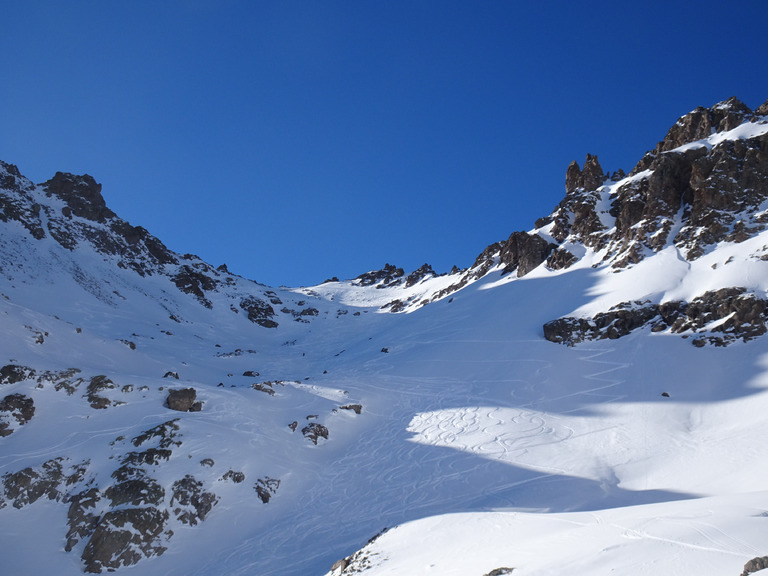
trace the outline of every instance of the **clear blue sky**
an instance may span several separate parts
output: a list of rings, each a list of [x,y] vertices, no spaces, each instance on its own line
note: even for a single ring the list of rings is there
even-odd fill
[[[92,174],[101,184],[109,206],[134,225],[142,225],[176,251],[196,253],[214,265],[227,263],[232,271],[270,285],[311,285],[330,277],[350,278],[389,262],[411,270],[428,261],[438,271],[469,266],[486,245],[533,226],[534,219],[549,213],[563,196],[567,163],[597,153],[604,170],[629,169],[660,139],[679,116],[699,105],[709,106],[735,94],[753,109],[768,99],[766,2],[588,2],[292,0],[80,1],[1,0],[3,31],[0,37],[0,156],[38,183],[60,171]]]

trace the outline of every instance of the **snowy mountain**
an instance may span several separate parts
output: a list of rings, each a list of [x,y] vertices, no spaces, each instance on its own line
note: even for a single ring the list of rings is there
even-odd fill
[[[768,102],[754,111],[734,98],[684,115],[630,172],[605,173],[594,155],[567,168],[565,197],[550,215],[486,248],[469,268],[438,275],[427,264],[409,274],[395,265],[307,288],[268,287],[167,249],[160,240],[110,211],[93,177],[58,173],[44,184],[33,184],[13,165],[0,163],[0,523],[2,574],[71,574],[139,570],[141,574],[371,574],[551,575],[566,569],[582,574],[737,574],[767,567],[768,492],[763,485],[768,375],[768,230]]]

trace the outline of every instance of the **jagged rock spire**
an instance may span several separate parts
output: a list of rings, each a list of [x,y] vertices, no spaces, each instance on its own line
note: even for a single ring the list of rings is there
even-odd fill
[[[600,165],[596,155],[587,154],[583,169],[580,169],[577,162],[573,161],[567,168],[565,185],[567,194],[579,189],[589,191],[594,191],[607,179]]]

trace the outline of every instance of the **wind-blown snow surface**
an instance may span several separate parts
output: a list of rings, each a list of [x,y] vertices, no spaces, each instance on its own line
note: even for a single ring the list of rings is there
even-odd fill
[[[70,253],[49,242],[50,255],[27,252],[24,230],[3,237],[24,257],[25,267],[4,274],[0,288],[0,336],[6,361],[53,370],[77,367],[86,375],[106,374],[119,385],[109,397],[126,403],[93,411],[78,392],[71,397],[50,387],[22,389],[35,400],[36,416],[1,442],[0,472],[13,472],[58,456],[91,461],[91,473],[108,484],[118,437],[128,437],[178,416],[183,443],[157,480],[166,487],[185,472],[212,484],[221,501],[198,526],[176,525],[167,552],[124,571],[151,575],[322,575],[337,559],[350,555],[384,527],[403,525],[384,534],[369,547],[369,574],[484,574],[497,567],[515,567],[518,574],[555,574],[563,569],[577,574],[738,574],[747,559],[768,553],[768,496],[764,426],[768,403],[768,351],[764,337],[722,348],[696,348],[681,336],[639,330],[620,340],[595,342],[571,348],[544,341],[541,325],[556,317],[603,306],[597,300],[610,293],[617,299],[689,295],[708,290],[694,266],[658,266],[675,255],[662,252],[623,273],[590,265],[601,257],[588,254],[568,271],[551,272],[541,268],[520,279],[493,272],[455,294],[408,314],[381,314],[361,290],[344,297],[338,285],[323,298],[301,295],[320,312],[310,323],[284,322],[272,330],[256,326],[240,314],[222,313],[218,301],[210,311],[160,276],[141,279],[81,247]],[[78,574],[83,570],[78,551],[64,553],[67,505],[42,499],[20,510],[8,506],[0,512],[0,574]],[[730,284],[765,292],[767,263],[751,255],[768,242],[764,233],[753,240],[712,250],[701,265],[720,262]],[[199,413],[176,413],[163,406],[167,387],[194,386],[205,405]],[[314,414],[331,432],[316,446],[287,426]],[[263,476],[281,479],[280,488],[267,505],[254,496],[253,481]],[[76,268],[107,280],[87,290],[68,273]],[[251,388],[253,380],[286,380],[273,397]],[[216,480],[226,468],[244,472],[247,481],[240,485]],[[338,407],[350,402],[364,406],[360,415]],[[21,383],[2,386],[3,395],[22,390]],[[180,381],[161,378],[166,371],[178,371]],[[215,468],[200,467],[203,458],[215,459]],[[241,376],[247,369],[260,372],[258,379]],[[297,294],[279,290],[281,299],[295,298]]]

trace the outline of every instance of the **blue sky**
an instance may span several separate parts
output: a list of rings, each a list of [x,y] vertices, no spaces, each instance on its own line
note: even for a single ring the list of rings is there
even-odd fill
[[[331,277],[350,278],[390,262],[411,271],[427,261],[439,272],[470,265],[486,245],[533,226],[534,219],[549,213],[563,196],[567,163],[597,153],[604,170],[629,169],[660,139],[679,116],[699,105],[710,106],[735,94],[753,109],[767,99],[765,2],[650,2],[352,1],[58,1],[2,1],[0,120],[0,159],[18,165],[23,174],[40,183],[59,171],[92,174],[101,184],[109,207],[135,225],[142,225],[176,251],[195,253],[215,265],[227,263],[232,272],[272,285],[312,285]]]

